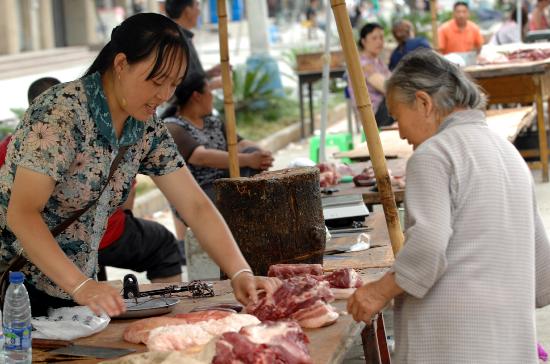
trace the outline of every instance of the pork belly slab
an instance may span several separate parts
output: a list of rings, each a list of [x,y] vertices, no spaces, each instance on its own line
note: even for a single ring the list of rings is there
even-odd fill
[[[329,286],[328,282],[316,280],[314,276],[306,275],[304,276],[299,276],[284,280],[279,288],[271,294],[265,292],[260,294],[257,302],[249,304],[246,308],[247,312],[257,317],[262,321],[275,321],[290,318],[295,318],[294,315],[298,315],[298,318],[302,318],[303,322],[298,319],[299,325],[308,325],[303,327],[311,328],[325,326],[336,321],[338,315],[329,304],[334,298]]]
[[[220,339],[216,342],[216,354],[212,362],[214,364],[262,364],[281,363],[304,364],[311,364],[312,362],[307,346],[308,341],[307,337],[297,323],[292,321],[284,321],[274,322],[266,321],[259,325],[244,327],[237,333],[233,332],[223,334]]]
[[[268,277],[276,277],[282,279],[287,279],[296,276],[309,274],[310,275],[319,276],[323,276],[323,269],[321,264],[276,264],[270,266],[268,272]]]
[[[276,264],[269,267],[268,276],[282,279],[286,279],[297,276],[310,275],[319,280],[324,280],[329,282],[331,288],[357,288],[364,285],[360,276],[353,268],[342,268],[334,271],[334,272],[324,275],[322,267],[320,264]]]
[[[148,340],[150,331],[159,327],[179,325],[190,324],[204,321],[221,319],[230,315],[232,313],[224,311],[210,310],[177,315],[174,317],[154,317],[142,319],[134,322],[125,329],[123,336],[126,341],[137,344],[141,343],[146,344]]]
[[[246,314],[231,314],[223,318],[216,320],[212,319],[189,324],[159,327],[150,331],[147,343],[147,347],[149,351],[178,351],[195,352],[199,351],[213,338],[227,332],[238,332],[242,327],[259,324],[260,322],[256,317]]]

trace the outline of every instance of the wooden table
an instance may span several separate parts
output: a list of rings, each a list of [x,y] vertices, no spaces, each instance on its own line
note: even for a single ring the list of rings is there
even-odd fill
[[[330,271],[344,267],[355,268],[360,274],[365,282],[373,281],[381,277],[393,263],[393,255],[383,214],[378,213],[368,216],[365,223],[373,229],[370,233],[372,248],[359,252],[325,256],[324,269]],[[364,330],[365,324],[354,321],[350,315],[342,314],[335,324],[327,327],[316,329],[304,329],[310,341],[308,346],[314,363],[341,363],[353,343],[355,337],[363,331],[362,335],[366,344],[372,349],[375,341],[375,329],[371,326]],[[145,346],[124,342],[122,334],[125,329],[133,320],[113,320],[105,330],[92,336],[76,340],[75,344],[119,348],[127,348],[134,349],[138,352],[147,351]],[[214,283],[216,297],[197,299],[183,297],[181,301],[170,315],[188,312],[195,306],[220,302],[235,302],[228,280]],[[348,246],[351,242],[355,242],[356,236],[332,239],[327,245],[327,250],[331,250],[340,246]],[[367,353],[367,363],[376,362],[379,354],[375,349]],[[346,311],[346,300],[338,300],[333,303],[338,312]],[[99,359],[85,359],[71,362],[86,363],[99,363]],[[165,284],[143,285],[142,290],[157,288]],[[385,340],[382,334],[378,333],[380,338]]]
[[[543,99],[550,99],[550,59],[543,61],[493,65],[479,65],[466,67],[465,71],[484,89],[488,96],[490,104],[517,103],[536,103],[539,144],[538,150],[530,150],[522,152],[523,157],[539,157],[539,161],[529,164],[533,168],[542,169],[543,182],[549,182],[548,159],[548,147],[546,129],[544,120]]]
[[[489,128],[511,142],[513,142],[521,131],[533,124],[535,117],[535,112],[533,107],[522,107],[518,108],[510,108],[498,110],[486,110],[486,118]],[[400,138],[398,129],[387,129],[380,132],[380,138],[387,160],[389,166],[392,163],[390,158],[395,158],[408,159],[413,152],[413,148],[407,141]],[[358,145],[351,151],[333,153],[335,158],[349,158],[354,161],[366,161],[370,160],[370,154],[366,142]]]
[[[372,205],[380,204],[380,195],[378,191],[372,191],[373,187],[357,187],[351,182],[349,183],[340,183],[334,186],[330,186],[330,189],[336,189],[336,191],[331,193],[330,196],[338,196],[354,194],[361,194],[364,202],[366,204],[370,211],[372,211]],[[387,159],[387,167],[390,169],[393,176],[404,176],[406,167],[407,158],[400,158]],[[350,166],[355,174],[360,173],[365,168],[371,166],[371,161],[363,162],[352,163]],[[398,205],[404,202],[405,189],[392,187],[396,203]],[[354,154],[347,154],[350,155],[354,155],[357,159],[362,160],[365,155],[359,155],[359,151]]]
[[[402,139],[399,135],[399,131],[397,129],[393,130],[382,130],[379,134],[384,153],[388,161],[392,158],[399,158],[408,159],[413,152],[413,148],[407,141]],[[370,154],[366,142],[363,142],[350,151],[341,152],[337,152],[332,155],[336,158],[349,158],[353,161],[366,161],[370,160]]]
[[[334,188],[338,191],[332,193],[331,196],[339,196],[348,195],[361,194],[364,202],[370,210],[368,211],[372,211],[372,205],[381,204],[379,191],[373,191],[373,187],[357,187],[352,183],[340,183],[330,188]],[[405,189],[392,187],[396,204],[399,205],[404,202]]]
[[[313,100],[313,84],[322,79],[322,70],[317,71],[301,71],[297,72],[300,110],[301,132],[301,138],[306,137],[304,114],[303,89],[304,84],[308,84],[309,111],[310,121],[310,128],[309,135],[313,134],[315,127],[314,123]],[[329,74],[329,78],[342,78],[346,72],[345,68],[331,68]]]

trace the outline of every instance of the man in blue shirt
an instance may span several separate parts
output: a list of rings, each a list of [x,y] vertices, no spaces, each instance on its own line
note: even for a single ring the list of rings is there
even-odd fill
[[[421,37],[414,37],[414,32],[412,23],[407,20],[399,20],[392,26],[392,32],[394,37],[398,43],[398,45],[391,54],[389,65],[389,69],[392,70],[396,67],[400,60],[408,53],[418,48],[432,48],[425,38]]]

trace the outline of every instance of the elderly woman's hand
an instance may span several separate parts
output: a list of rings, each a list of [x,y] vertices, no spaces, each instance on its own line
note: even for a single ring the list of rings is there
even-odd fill
[[[381,294],[376,285],[376,281],[365,285],[357,289],[355,293],[348,299],[347,310],[353,317],[355,321],[363,321],[368,324],[369,324],[376,314],[382,310],[389,300]]]
[[[244,305],[248,305],[249,303],[257,301],[258,293],[259,290],[263,290],[269,293],[272,293],[279,288],[282,283],[278,278],[255,276],[248,274],[242,274],[230,281],[233,288],[236,299]]]
[[[404,292],[395,282],[395,273],[389,273],[380,279],[380,280],[369,283],[357,289],[355,293],[348,299],[347,310],[353,317],[357,321],[363,321],[368,324],[374,317],[374,316],[384,308],[388,302],[396,296]]]

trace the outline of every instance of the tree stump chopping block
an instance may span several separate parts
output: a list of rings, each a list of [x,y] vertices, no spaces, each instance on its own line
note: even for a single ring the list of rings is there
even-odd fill
[[[217,180],[214,184],[216,191],[216,205],[227,223],[248,263],[256,275],[266,275],[270,265],[280,263],[317,263],[322,264],[326,241],[325,227],[321,199],[318,169],[308,167],[266,172],[250,178],[226,178]]]

